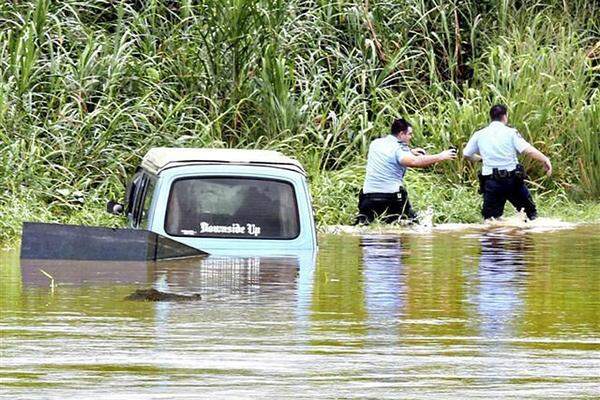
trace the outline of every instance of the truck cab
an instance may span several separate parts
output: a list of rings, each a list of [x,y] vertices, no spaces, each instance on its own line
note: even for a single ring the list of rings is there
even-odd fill
[[[127,190],[125,209],[130,228],[147,230],[212,254],[258,254],[283,255],[301,252],[314,252],[317,247],[316,233],[306,172],[298,161],[275,151],[197,148],[152,148],[144,157]]]

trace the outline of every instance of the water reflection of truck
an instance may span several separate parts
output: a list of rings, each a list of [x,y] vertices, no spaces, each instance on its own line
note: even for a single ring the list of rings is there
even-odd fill
[[[200,293],[238,293],[265,292],[295,287],[300,271],[300,260],[294,257],[231,257],[208,256],[156,261],[57,260],[21,260],[21,277],[25,286],[39,286],[48,287],[49,277],[40,272],[40,267],[63,287],[71,287],[90,286],[99,287],[107,285],[128,285],[135,284],[145,286],[149,285],[165,292]]]
[[[299,162],[274,151],[226,149],[153,148],[146,155],[128,187],[124,205],[109,203],[109,211],[115,213],[123,212],[127,215],[130,227],[136,229],[144,229],[207,252],[222,254],[264,252],[274,255],[316,250],[316,235],[310,198],[305,171]]]

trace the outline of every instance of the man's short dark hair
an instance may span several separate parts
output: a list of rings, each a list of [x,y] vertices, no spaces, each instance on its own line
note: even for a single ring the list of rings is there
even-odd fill
[[[507,107],[504,105],[498,104],[491,107],[490,112],[490,117],[492,121],[499,121],[503,118],[502,117],[508,114]]]
[[[396,136],[402,132],[404,132],[408,130],[408,128],[412,126],[409,122],[402,118],[401,118],[394,120],[391,126],[391,134],[395,136]]]

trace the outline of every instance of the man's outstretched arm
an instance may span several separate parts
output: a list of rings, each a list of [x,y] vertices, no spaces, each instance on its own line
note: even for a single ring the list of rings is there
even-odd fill
[[[549,176],[552,174],[552,165],[550,159],[532,145],[528,145],[525,149],[523,149],[521,153],[526,155],[540,162],[543,166],[546,172],[546,175]]]
[[[433,155],[422,155],[416,156],[411,154],[409,155],[405,155],[400,161],[404,166],[414,168],[424,168],[437,163],[448,160],[455,159],[456,157],[456,150],[447,150],[440,153]]]

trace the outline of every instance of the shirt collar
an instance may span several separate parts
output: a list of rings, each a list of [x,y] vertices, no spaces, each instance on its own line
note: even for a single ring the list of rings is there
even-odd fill
[[[396,136],[389,134],[388,137],[390,141],[393,140],[395,142],[399,143],[399,144],[407,146],[407,143],[398,139]]]

